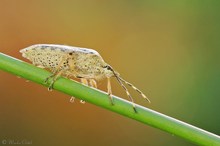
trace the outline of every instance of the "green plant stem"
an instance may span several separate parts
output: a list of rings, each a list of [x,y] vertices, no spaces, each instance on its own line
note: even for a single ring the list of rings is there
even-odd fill
[[[72,96],[79,98],[88,102],[107,109],[117,113],[136,120],[143,123],[170,133],[173,135],[176,135],[192,142],[199,145],[210,146],[220,146],[220,137],[214,134],[198,128],[178,120],[157,112],[142,106],[136,105],[137,109],[137,113],[135,113],[130,102],[127,101],[115,96],[113,96],[114,103],[113,107],[110,103],[108,95],[104,92],[83,85],[77,82],[61,77],[54,84],[54,89]],[[49,76],[51,73],[43,69],[39,68],[27,63],[22,61],[6,55],[0,52],[0,69],[21,77],[34,82],[41,84],[45,86],[49,85],[44,83],[45,78]]]

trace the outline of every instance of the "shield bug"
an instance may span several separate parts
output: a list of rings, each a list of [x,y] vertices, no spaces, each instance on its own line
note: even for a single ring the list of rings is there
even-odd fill
[[[125,85],[122,83],[124,83],[131,87],[139,93],[141,94],[141,96],[150,102],[150,100],[144,95],[142,91],[141,91],[130,83],[120,77],[119,73],[114,70],[110,65],[106,63],[97,51],[90,49],[63,45],[47,44],[37,44],[28,47],[21,50],[22,56],[30,60],[36,66],[44,68],[48,68],[52,73],[52,75],[45,79],[46,83],[52,77],[52,81],[48,89],[52,89],[53,85],[57,78],[61,75],[67,76],[71,76],[75,78],[80,78],[82,83],[93,87],[97,87],[96,81],[103,80],[101,79],[107,78],[107,88],[109,97],[112,105],[113,105],[112,93],[110,79],[111,77],[115,77],[119,83],[126,92],[127,95],[133,104],[133,108],[136,113],[135,105],[133,99]]]

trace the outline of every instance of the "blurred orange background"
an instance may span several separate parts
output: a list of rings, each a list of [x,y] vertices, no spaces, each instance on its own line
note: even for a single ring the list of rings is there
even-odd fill
[[[219,111],[220,95],[220,70],[219,66],[220,58],[219,40],[220,36],[219,1],[150,1],[140,0],[136,1],[126,0],[117,1],[85,0],[65,0],[61,1],[39,0],[21,0],[17,1],[7,0],[0,0],[0,48],[1,52],[26,61],[18,51],[28,46],[39,43],[60,44],[91,48],[96,50],[101,54],[105,61],[115,68],[122,76],[142,90],[152,100],[150,105],[137,94],[131,90],[136,103],[212,132],[220,135],[220,115]],[[46,88],[40,85],[26,81],[13,75],[0,71],[0,145],[5,140],[23,140],[32,141],[32,145],[91,145],[120,146],[124,145],[131,146],[143,146],[147,145],[154,146],[169,145],[192,146],[194,145],[180,138],[95,106],[88,103],[82,104],[77,100],[73,103],[69,102],[70,96],[54,91],[49,93]],[[113,82],[113,94],[127,99],[125,92],[114,80]],[[99,89],[106,91],[106,82],[99,83]]]

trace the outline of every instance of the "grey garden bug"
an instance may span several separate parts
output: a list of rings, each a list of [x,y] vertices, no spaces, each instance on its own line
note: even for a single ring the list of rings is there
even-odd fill
[[[47,44],[38,44],[27,47],[21,50],[22,56],[28,59],[35,65],[39,67],[46,68],[50,69],[52,71],[52,75],[45,79],[46,83],[50,77],[52,81],[48,89],[52,89],[53,85],[56,80],[60,75],[69,76],[76,78],[80,78],[82,83],[97,88],[96,81],[103,80],[101,79],[107,78],[107,88],[109,97],[112,105],[113,105],[112,92],[111,88],[110,77],[115,77],[119,83],[126,92],[127,95],[133,104],[133,108],[136,113],[136,110],[134,102],[132,97],[123,83],[128,85],[141,94],[141,96],[150,102],[150,100],[144,95],[142,91],[141,91],[130,83],[121,78],[118,72],[115,71],[110,65],[106,63],[97,51],[90,49],[63,45]]]

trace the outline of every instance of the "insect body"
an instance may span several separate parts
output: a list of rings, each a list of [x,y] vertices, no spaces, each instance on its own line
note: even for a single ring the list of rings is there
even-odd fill
[[[47,82],[49,78],[53,79],[49,87],[51,90],[53,84],[60,75],[69,76],[76,78],[80,78],[82,83],[87,85],[89,84],[94,87],[97,87],[96,82],[105,78],[107,78],[107,84],[108,94],[110,98],[111,103],[113,104],[111,87],[110,78],[115,76],[119,83],[124,89],[127,95],[133,103],[133,107],[136,112],[135,105],[133,99],[127,89],[123,83],[128,85],[138,92],[146,99],[150,102],[148,98],[138,89],[130,83],[121,78],[119,74],[108,64],[104,61],[97,51],[91,49],[75,47],[63,45],[45,44],[36,44],[38,45],[33,45],[24,49],[20,50],[22,56],[30,60],[35,65],[39,67],[46,68],[50,69],[53,74],[46,79]]]

